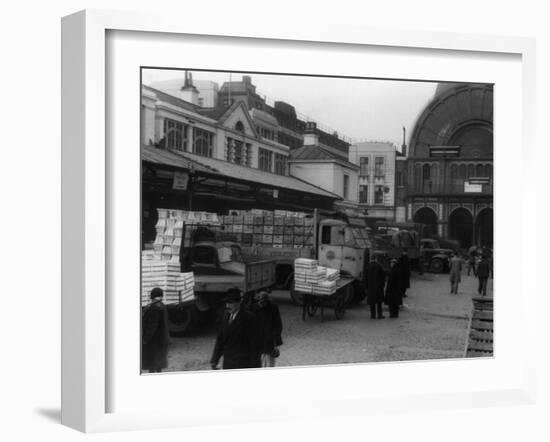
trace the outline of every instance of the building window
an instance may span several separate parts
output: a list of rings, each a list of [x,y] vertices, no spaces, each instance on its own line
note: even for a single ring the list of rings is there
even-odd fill
[[[473,164],[469,164],[468,167],[468,178],[470,178],[474,176],[474,166]]]
[[[204,107],[204,98],[202,97],[198,97],[198,104],[200,107]]]
[[[460,164],[459,169],[459,178],[462,179],[466,178],[466,165],[464,164]]]
[[[203,156],[208,157],[212,157],[213,149],[213,142],[214,134],[196,127],[193,127],[193,153]]]
[[[375,169],[374,174],[375,178],[383,178],[384,176],[384,157],[376,157],[375,160]]]
[[[458,171],[458,167],[456,164],[452,164],[451,167],[450,171],[450,175],[452,180],[456,180],[457,178]]]
[[[484,168],[482,164],[478,164],[476,167],[476,177],[482,177],[483,175]]]
[[[359,202],[364,204],[368,204],[368,185],[360,185],[359,200]]]
[[[259,169],[264,171],[271,172],[272,170],[273,156],[273,152],[270,151],[266,149],[260,148],[259,149],[259,162],[258,167]]]
[[[245,132],[244,124],[240,121],[238,121],[235,126],[235,130],[236,130],[240,132]]]
[[[280,175],[286,175],[286,169],[287,157],[284,155],[275,153],[274,158],[274,167],[275,165],[274,173]]]
[[[360,176],[363,177],[367,177],[369,174],[369,169],[368,171],[369,165],[369,157],[360,157]]]
[[[384,190],[384,186],[375,186],[374,199],[374,204],[383,204],[383,198]]]
[[[343,198],[347,200],[348,198],[349,200],[349,175],[344,174],[343,177]]]
[[[185,151],[187,150],[187,125],[177,121],[169,119],[164,119],[164,127],[165,147],[170,150]]]

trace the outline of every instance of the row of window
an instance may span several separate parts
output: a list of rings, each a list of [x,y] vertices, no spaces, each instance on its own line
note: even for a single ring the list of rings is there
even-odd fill
[[[481,177],[492,178],[493,169],[492,164],[464,164],[466,163],[458,164],[455,163],[450,165],[449,170],[450,179],[464,179],[474,177]],[[424,181],[436,179],[438,170],[438,164],[428,164],[430,163],[423,164],[417,163],[416,166],[417,173],[416,174],[416,179]]]
[[[192,140],[188,140],[190,126],[178,121],[168,119],[164,119],[165,147],[166,149],[184,152],[191,152],[202,156],[209,157],[213,157],[214,133],[199,128],[193,127],[191,135]],[[226,153],[225,157],[228,162],[245,166],[251,167],[251,152],[252,148],[251,144],[228,137],[226,139]],[[287,171],[287,156],[280,154],[274,153],[270,150],[259,148],[259,169],[281,175],[286,175]],[[236,126],[237,130],[244,131],[244,127],[242,128]]]
[[[365,204],[369,204],[369,185],[359,185],[359,203]],[[384,186],[375,185],[374,188],[374,199],[373,204],[383,204],[384,200]]]
[[[374,165],[374,178],[383,178],[385,175],[385,157],[381,156],[377,156],[373,159],[375,160]],[[364,157],[360,157],[360,177],[368,177],[370,174],[369,159],[368,155]]]
[[[165,146],[167,149],[181,151],[190,151],[196,154],[210,157],[212,156],[213,146],[214,134],[208,131],[196,127],[192,127],[191,140],[188,139],[189,135],[189,126],[181,122],[169,119],[164,119]]]
[[[286,168],[287,160],[286,156],[281,154],[275,153],[267,149],[259,148],[259,155],[258,168],[261,170],[274,173],[280,175],[286,175]]]

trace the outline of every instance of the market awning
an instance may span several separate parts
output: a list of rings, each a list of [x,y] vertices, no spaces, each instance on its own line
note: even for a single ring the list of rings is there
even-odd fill
[[[229,178],[234,181],[252,183],[264,185],[276,189],[282,189],[306,193],[327,198],[336,199],[341,199],[341,197],[297,178],[290,176],[284,176],[266,172],[261,170],[230,163],[226,161],[210,158],[188,153],[177,153],[150,146],[142,146],[142,161],[159,165],[194,171],[195,173]]]

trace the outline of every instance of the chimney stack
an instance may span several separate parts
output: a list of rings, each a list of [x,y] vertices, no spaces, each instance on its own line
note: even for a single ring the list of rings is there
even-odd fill
[[[190,103],[194,104],[198,104],[198,97],[199,93],[193,84],[192,79],[192,74],[185,70],[185,75],[184,84],[180,91],[179,98]]]
[[[401,151],[404,156],[406,157],[407,155],[406,134],[406,129],[407,128],[403,127],[403,142],[401,147]]]
[[[303,145],[306,146],[311,146],[318,145],[319,143],[319,137],[317,131],[317,127],[315,122],[306,122],[306,127],[304,133],[304,138]]]

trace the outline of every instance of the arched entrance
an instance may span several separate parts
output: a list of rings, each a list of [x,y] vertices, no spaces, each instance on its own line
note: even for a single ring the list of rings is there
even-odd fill
[[[472,245],[473,237],[473,218],[471,212],[464,208],[457,208],[449,215],[449,236],[451,239],[459,241],[461,247],[466,248],[470,247]]]
[[[426,236],[435,236],[437,233],[437,215],[433,209],[426,207],[422,207],[414,214],[413,218],[413,222],[420,223],[424,224],[428,226],[424,234]]]
[[[475,226],[475,234],[476,244],[482,246],[492,248],[493,244],[493,208],[487,208],[480,211],[476,217]]]

